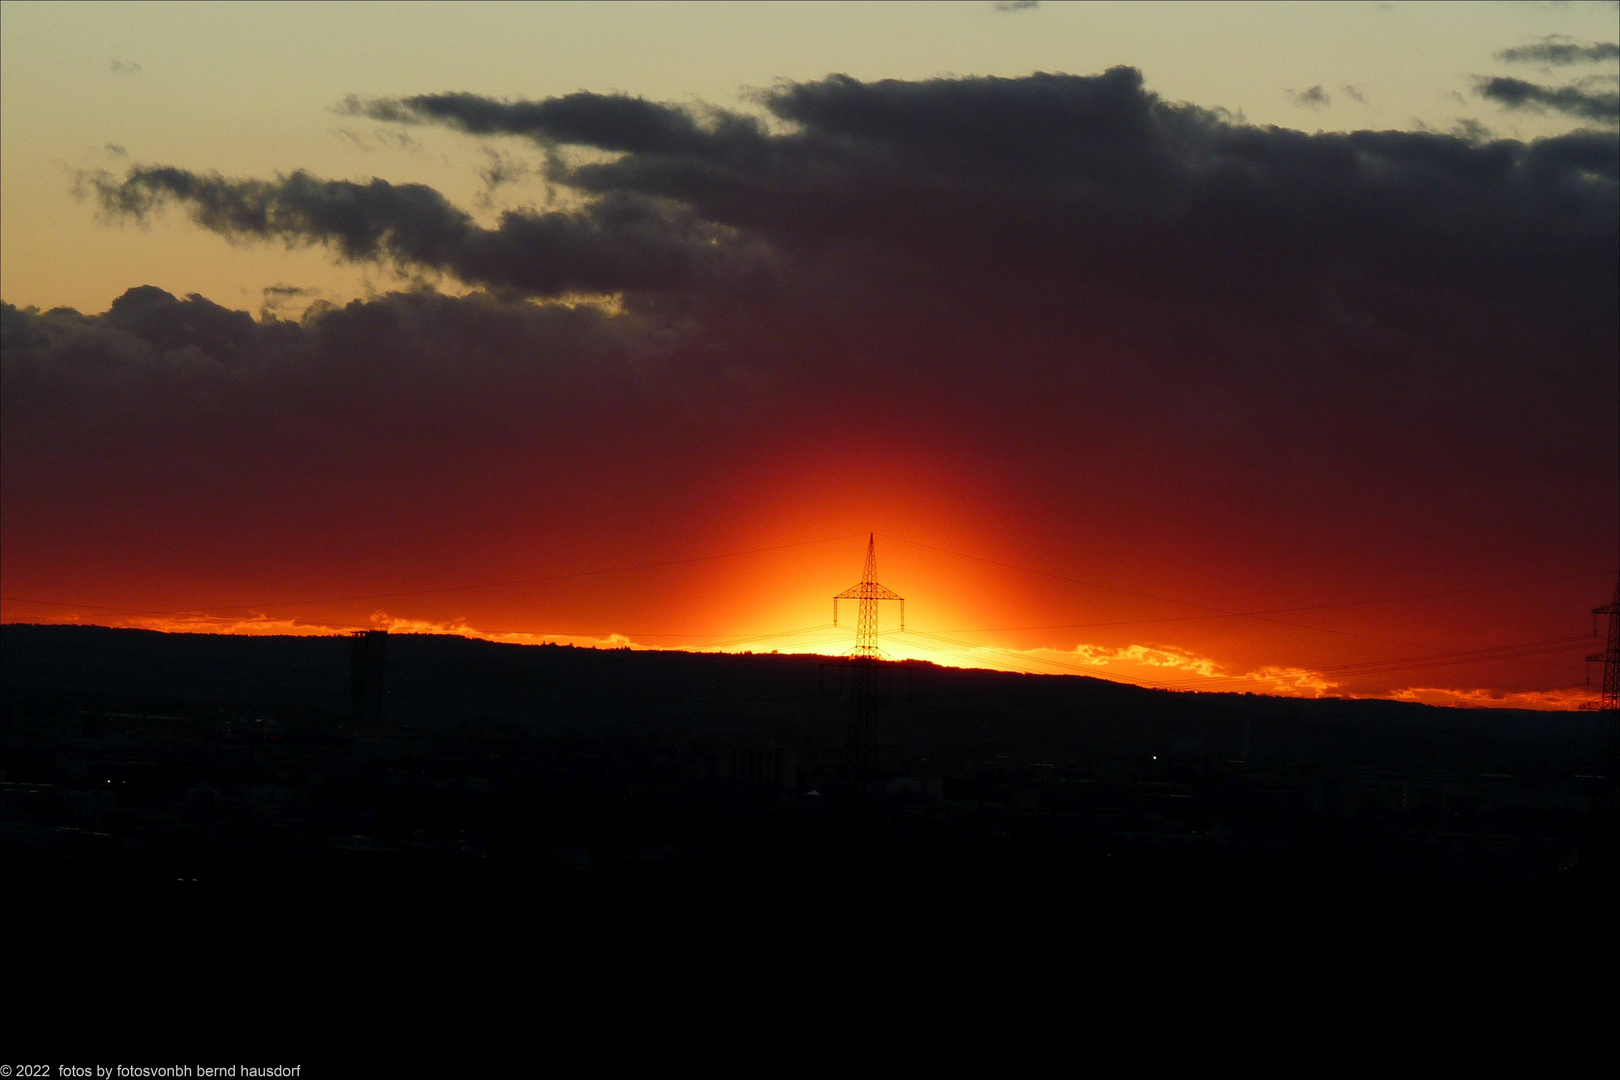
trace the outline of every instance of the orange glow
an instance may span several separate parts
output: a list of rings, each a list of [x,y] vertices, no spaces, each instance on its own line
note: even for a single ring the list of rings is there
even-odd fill
[[[1575,612],[1602,580],[1575,579],[1531,590],[1482,591],[1449,598],[1244,618],[1226,617],[1192,605],[1209,603],[1206,592],[1179,603],[1164,599],[1186,588],[1184,571],[1168,567],[1156,577],[1119,575],[1079,537],[1067,558],[1053,558],[1022,538],[1064,534],[1021,513],[1003,485],[949,460],[929,463],[887,467],[862,490],[850,491],[832,462],[789,464],[742,474],[688,514],[680,539],[641,555],[624,547],[590,566],[581,554],[565,561],[506,552],[484,559],[485,580],[518,584],[370,598],[350,585],[312,573],[313,587],[281,589],[309,602],[231,610],[199,602],[188,612],[159,609],[165,593],[194,602],[244,588],[233,579],[211,587],[209,575],[177,571],[173,585],[82,570],[87,592],[105,582],[99,600],[130,609],[53,607],[7,598],[4,621],[87,623],[183,632],[316,635],[370,626],[403,633],[445,633],[511,643],[560,643],[594,647],[837,654],[850,647],[851,629],[832,625],[831,596],[858,578],[866,530],[876,528],[880,578],[907,598],[907,632],[884,610],[881,645],[894,658],[1031,673],[1088,675],[1171,689],[1301,696],[1382,697],[1464,707],[1574,708],[1591,694],[1576,683],[1584,639],[1536,652],[1471,661],[1458,650],[1535,640],[1526,613],[1543,611],[1550,591]],[[57,582],[13,576],[8,556],[7,597],[77,593]],[[1279,590],[1225,601],[1235,611],[1288,607],[1298,596]],[[1557,611],[1551,624],[1566,630],[1570,620]],[[1425,655],[1447,658],[1439,666],[1424,667]],[[1323,602],[1343,596],[1324,587]]]

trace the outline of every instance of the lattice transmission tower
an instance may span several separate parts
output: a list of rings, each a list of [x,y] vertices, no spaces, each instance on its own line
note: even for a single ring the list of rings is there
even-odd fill
[[[1601,697],[1595,702],[1588,702],[1583,708],[1599,710],[1600,744],[1598,771],[1602,777],[1596,800],[1599,809],[1612,815],[1620,811],[1620,580],[1617,580],[1614,600],[1609,604],[1592,609],[1595,614],[1608,614],[1606,650],[1587,657],[1588,662],[1602,663]]]
[[[874,714],[878,694],[879,662],[885,658],[878,644],[879,603],[883,601],[900,602],[900,629],[904,631],[904,598],[876,580],[875,534],[870,536],[861,582],[834,596],[834,625],[838,624],[840,600],[857,600],[856,644],[848,654],[851,664],[848,722],[844,755],[847,779],[855,779],[868,767]]]

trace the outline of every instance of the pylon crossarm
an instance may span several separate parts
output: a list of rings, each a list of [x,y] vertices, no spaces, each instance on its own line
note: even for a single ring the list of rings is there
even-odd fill
[[[877,582],[863,582],[835,595],[835,599],[867,599],[903,601],[903,597]]]

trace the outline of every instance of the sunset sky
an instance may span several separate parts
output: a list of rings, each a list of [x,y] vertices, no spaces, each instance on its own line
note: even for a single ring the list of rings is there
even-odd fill
[[[1584,699],[1593,607],[1612,598],[1620,555],[1620,13],[1615,4],[1012,5],[1008,4],[90,5],[0,4],[0,296],[5,300],[0,430],[0,619],[254,633],[316,633],[371,626],[594,644],[841,652],[830,597],[858,580],[869,533],[883,582],[906,597],[906,633],[884,612],[889,654],[1018,670],[1092,674],[1184,689],[1398,697],[1450,704],[1570,707]]]

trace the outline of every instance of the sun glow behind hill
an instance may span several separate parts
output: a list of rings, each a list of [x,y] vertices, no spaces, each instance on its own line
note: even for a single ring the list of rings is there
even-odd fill
[[[1423,653],[1408,658],[1413,670],[1344,663],[1344,639],[1369,635],[1328,629],[1314,635],[1336,644],[1335,665],[1272,661],[1244,662],[1242,649],[1235,660],[1194,642],[1232,640],[1231,627],[1254,621],[1193,614],[1195,605],[1135,596],[1135,613],[1146,620],[1076,619],[1075,614],[1118,614],[1119,597],[1075,596],[1099,591],[1047,572],[1046,600],[1069,589],[1064,603],[1031,606],[1019,580],[1043,574],[886,535],[879,540],[879,576],[908,598],[908,626],[899,626],[897,604],[880,605],[880,645],[887,657],[956,667],[1103,678],[1168,690],[1247,693],[1303,697],[1383,697],[1465,707],[1572,708],[1591,696],[1583,685],[1501,691],[1466,678],[1520,665],[1586,647],[1585,638],[1499,656],[1429,650],[1455,682],[1413,681],[1425,668]],[[649,616],[627,626],[545,629],[546,615],[514,615],[493,625],[465,615],[422,614],[419,607],[444,608],[443,594],[430,594],[431,604],[405,595],[365,609],[354,606],[360,598],[325,602],[355,614],[330,617],[276,614],[272,608],[236,613],[45,609],[10,602],[6,621],[89,623],[184,633],[313,636],[376,628],[400,634],[446,634],[514,644],[562,644],[589,648],[843,655],[853,646],[854,605],[845,603],[835,626],[830,596],[858,576],[859,533],[824,540],[778,545],[723,556],[665,560],[663,564],[555,575],[549,586],[620,578],[689,577],[682,594],[719,594],[723,602],[707,608],[715,619],[701,631]],[[1275,628],[1283,631],[1282,657],[1301,651],[1301,638],[1313,636],[1294,623]],[[1070,624],[1030,624],[1031,616],[1050,618],[1068,611]],[[1000,606],[984,597],[1020,601]],[[1382,657],[1401,652],[1392,641]]]
[[[858,579],[866,533],[879,531],[878,578],[908,599],[906,632],[886,622],[884,647],[895,658],[1118,678],[1182,689],[1558,706],[1582,698],[1589,611],[1611,595],[1616,547],[1617,164],[1612,6],[1047,6],[1013,15],[984,5],[701,7],[140,7],[4,4],[4,174],[0,621],[92,622],[233,633],[330,633],[360,627],[631,648],[843,652],[830,598]],[[452,41],[451,50],[377,49],[382,39]],[[1241,51],[1285,66],[1213,63]],[[318,40],[316,67],[285,61]]]

